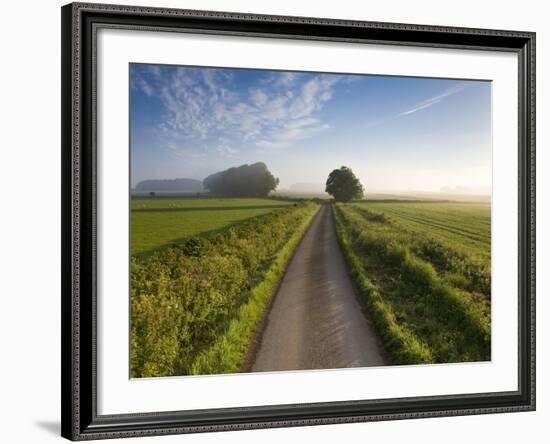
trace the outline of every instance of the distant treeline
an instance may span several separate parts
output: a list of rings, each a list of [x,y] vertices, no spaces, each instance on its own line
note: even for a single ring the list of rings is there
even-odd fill
[[[203,182],[204,187],[212,193],[224,196],[247,197],[265,197],[272,191],[276,189],[280,179],[274,177],[269,171],[266,165],[261,162],[248,165],[242,165],[238,167],[233,167],[206,177]]]
[[[184,178],[178,179],[154,180],[145,180],[138,183],[135,187],[134,192],[172,192],[195,193],[203,191],[203,183],[199,180]]]
[[[371,199],[365,199],[354,201],[356,203],[386,203],[413,204],[428,203],[435,204],[452,203],[475,204],[484,203],[486,202],[474,201],[453,200],[449,199],[424,199],[420,198],[418,199],[410,198],[402,199],[396,198],[382,199],[375,198]]]

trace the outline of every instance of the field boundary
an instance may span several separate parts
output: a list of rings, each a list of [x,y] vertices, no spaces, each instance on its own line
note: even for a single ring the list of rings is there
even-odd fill
[[[407,350],[409,354],[406,358],[418,363],[431,363],[433,359],[428,349],[413,336],[402,330],[396,321],[392,311],[384,302],[377,288],[364,273],[358,256],[353,252],[349,235],[345,229],[338,208],[335,208],[334,215],[337,237],[347,263],[350,276],[357,290],[358,299],[363,309],[373,321],[377,332],[381,338],[386,352],[393,364],[398,364],[402,357],[399,352]]]

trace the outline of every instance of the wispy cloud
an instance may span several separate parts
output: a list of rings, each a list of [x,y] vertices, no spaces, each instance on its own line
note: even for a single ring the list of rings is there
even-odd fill
[[[307,139],[330,127],[328,124],[324,123],[313,117],[305,117],[300,119],[292,120],[276,130],[272,130],[268,135],[269,137],[257,141],[257,146],[265,149],[284,148],[296,141]]]
[[[131,87],[135,90],[139,90],[143,92],[148,96],[151,97],[155,92],[152,86],[144,77],[140,71],[132,71],[132,78]]]
[[[154,90],[150,84],[144,79],[143,78],[139,78],[138,81],[138,83],[140,87],[149,97],[153,95],[154,94]]]
[[[400,116],[412,114],[416,112],[421,110],[426,109],[440,102],[449,97],[462,91],[468,87],[468,83],[461,83],[445,90],[439,94],[417,103],[399,114]]]
[[[245,87],[235,82],[230,71],[217,69],[181,68],[168,67],[151,72],[147,76],[140,72],[134,79],[137,87],[149,96],[155,96],[161,101],[164,111],[158,131],[170,145],[179,144],[200,145],[230,156],[239,151],[239,145],[243,143],[263,150],[290,147],[296,142],[309,138],[330,127],[318,116],[325,104],[332,98],[335,85],[341,80],[339,76],[290,73],[270,73],[253,81]],[[217,143],[221,138],[226,139],[224,143]]]
[[[403,116],[407,116],[435,105],[443,101],[449,97],[458,93],[468,88],[470,84],[465,82],[464,83],[456,84],[446,89],[440,93],[429,98],[416,103],[406,108],[402,111],[387,115],[370,121],[365,124],[365,128],[371,128],[391,122]]]

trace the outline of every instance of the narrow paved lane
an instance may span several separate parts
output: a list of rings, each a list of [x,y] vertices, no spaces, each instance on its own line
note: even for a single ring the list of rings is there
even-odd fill
[[[355,298],[353,287],[347,273],[345,262],[337,240],[332,211],[330,205],[323,205],[303,239],[290,263],[274,300],[252,367],[252,372],[309,369],[319,369],[376,366],[385,364],[382,349],[370,323],[363,315],[360,306]]]

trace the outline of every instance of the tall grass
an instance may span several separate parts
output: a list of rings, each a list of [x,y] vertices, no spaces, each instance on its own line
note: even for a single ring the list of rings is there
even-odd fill
[[[314,204],[300,204],[242,222],[210,237],[193,237],[177,246],[154,254],[146,259],[132,258],[131,272],[131,377],[143,377],[232,372],[238,368],[245,354],[253,333],[283,274],[287,263],[319,207]]]
[[[412,235],[398,225],[393,224],[387,217],[359,210],[351,206],[336,206],[335,215],[338,237],[348,263],[352,277],[357,285],[362,303],[370,313],[394,364],[409,364],[482,361],[490,359],[491,350],[490,335],[490,306],[487,298],[480,295],[481,289],[471,292],[450,283],[445,274],[438,271],[434,264],[426,259],[432,252],[418,235]],[[419,255],[419,245],[424,245],[428,250]],[[443,251],[446,246],[431,242]],[[450,257],[457,253],[450,250],[445,253]]]

